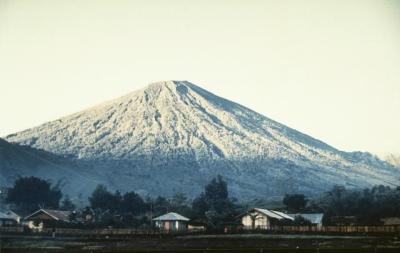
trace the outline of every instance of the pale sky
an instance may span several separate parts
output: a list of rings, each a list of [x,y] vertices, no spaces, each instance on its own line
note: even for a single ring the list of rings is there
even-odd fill
[[[400,1],[370,0],[294,1],[232,1],[150,1],[118,1],[52,0],[44,1],[0,0],[0,136],[4,136],[81,110],[140,88],[151,82],[165,80],[188,80],[218,95],[235,101],[269,117],[345,151],[369,151],[377,154],[400,153]]]

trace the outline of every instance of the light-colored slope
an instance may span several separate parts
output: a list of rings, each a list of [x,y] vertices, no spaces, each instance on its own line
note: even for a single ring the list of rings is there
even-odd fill
[[[71,154],[81,158],[98,158],[111,155],[115,158],[130,158],[138,155],[152,153],[155,148],[169,153],[175,150],[193,150],[198,157],[203,156],[217,158],[240,158],[244,156],[261,156],[288,158],[297,160],[303,156],[310,158],[318,158],[337,159],[334,149],[316,140],[288,128],[239,105],[219,98],[187,82],[166,82],[153,84],[142,90],[99,106],[29,130],[7,137],[8,141],[13,141],[45,149],[60,154]]]
[[[59,154],[71,156],[92,163],[110,178],[110,184],[117,188],[120,181],[124,185],[134,181],[143,190],[153,192],[158,191],[159,184],[154,185],[151,180],[172,178],[171,184],[183,191],[197,178],[196,189],[206,179],[217,173],[225,175],[233,181],[236,193],[249,192],[256,196],[261,187],[267,195],[269,190],[279,194],[285,191],[298,190],[312,191],[312,189],[322,190],[329,185],[340,184],[365,186],[378,183],[396,184],[396,177],[391,175],[390,166],[368,154],[346,153],[337,150],[324,143],[283,125],[242,106],[214,95],[188,82],[167,81],[152,84],[143,89],[104,104],[28,130],[8,136],[7,140],[37,147]],[[291,179],[295,186],[289,186],[284,182]],[[180,183],[173,179],[178,175],[184,183]],[[149,180],[138,180],[140,176]],[[269,185],[262,186],[267,180]]]
[[[400,169],[400,154],[389,154],[387,155],[386,155],[384,159],[389,163],[396,167]]]

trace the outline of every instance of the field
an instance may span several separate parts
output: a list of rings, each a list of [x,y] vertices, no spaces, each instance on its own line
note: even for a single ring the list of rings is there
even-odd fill
[[[355,236],[335,235],[305,235],[251,234],[237,234],[235,235],[188,235],[174,236],[170,235],[118,237],[89,238],[77,237],[58,237],[54,238],[46,236],[18,235],[2,235],[1,240],[1,253],[31,253],[46,252],[51,253],[55,252],[60,253],[79,253],[83,252],[88,253],[145,252],[236,252],[337,252],[375,252],[400,252],[400,239],[396,236],[375,236],[359,235]]]

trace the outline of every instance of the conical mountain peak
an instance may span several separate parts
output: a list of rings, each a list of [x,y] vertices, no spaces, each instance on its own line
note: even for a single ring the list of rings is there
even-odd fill
[[[217,96],[187,81],[163,81],[150,84],[142,89],[101,105],[22,132],[7,136],[5,140],[32,146],[92,164],[97,174],[110,181],[109,185],[116,189],[120,186],[129,191],[132,184],[142,190],[150,191],[155,194],[181,192],[197,194],[203,183],[213,176],[221,174],[233,183],[232,187],[237,196],[249,194],[251,196],[277,195],[292,191],[315,193],[335,184],[366,186],[374,184],[391,184],[395,178],[383,162],[370,163],[367,158],[340,151],[320,141],[274,121],[243,106]],[[164,186],[159,182],[169,182]]]

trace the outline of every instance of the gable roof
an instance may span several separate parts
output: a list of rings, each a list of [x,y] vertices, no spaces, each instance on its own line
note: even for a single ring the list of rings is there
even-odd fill
[[[290,216],[294,218],[297,216],[300,216],[307,220],[308,220],[313,224],[321,224],[324,214],[322,213],[310,213],[308,214],[299,213],[295,214],[287,214]]]
[[[293,217],[289,216],[288,215],[278,211],[265,209],[259,208],[252,208],[254,209],[250,209],[249,212],[245,213],[241,215],[239,215],[239,217],[243,217],[244,216],[248,213],[254,211],[262,214],[270,218],[278,219],[279,220],[286,219],[293,220]]]
[[[20,218],[21,217],[12,211],[10,210],[7,211],[4,211],[0,212],[0,219],[5,219],[19,221]]]
[[[69,220],[69,216],[70,216],[72,212],[70,211],[53,210],[49,209],[40,209],[24,218],[26,220],[30,219],[41,212],[46,214],[53,218],[54,220],[59,221],[63,221],[68,222]]]
[[[157,217],[152,220],[156,221],[189,221],[189,219],[181,215],[174,212],[171,212],[164,215]]]
[[[293,217],[289,216],[289,215],[279,211],[271,210],[269,211],[271,211],[286,219],[293,220]]]
[[[17,219],[13,217],[14,216],[1,212],[0,213],[0,219],[3,220],[13,220],[17,221]]]

